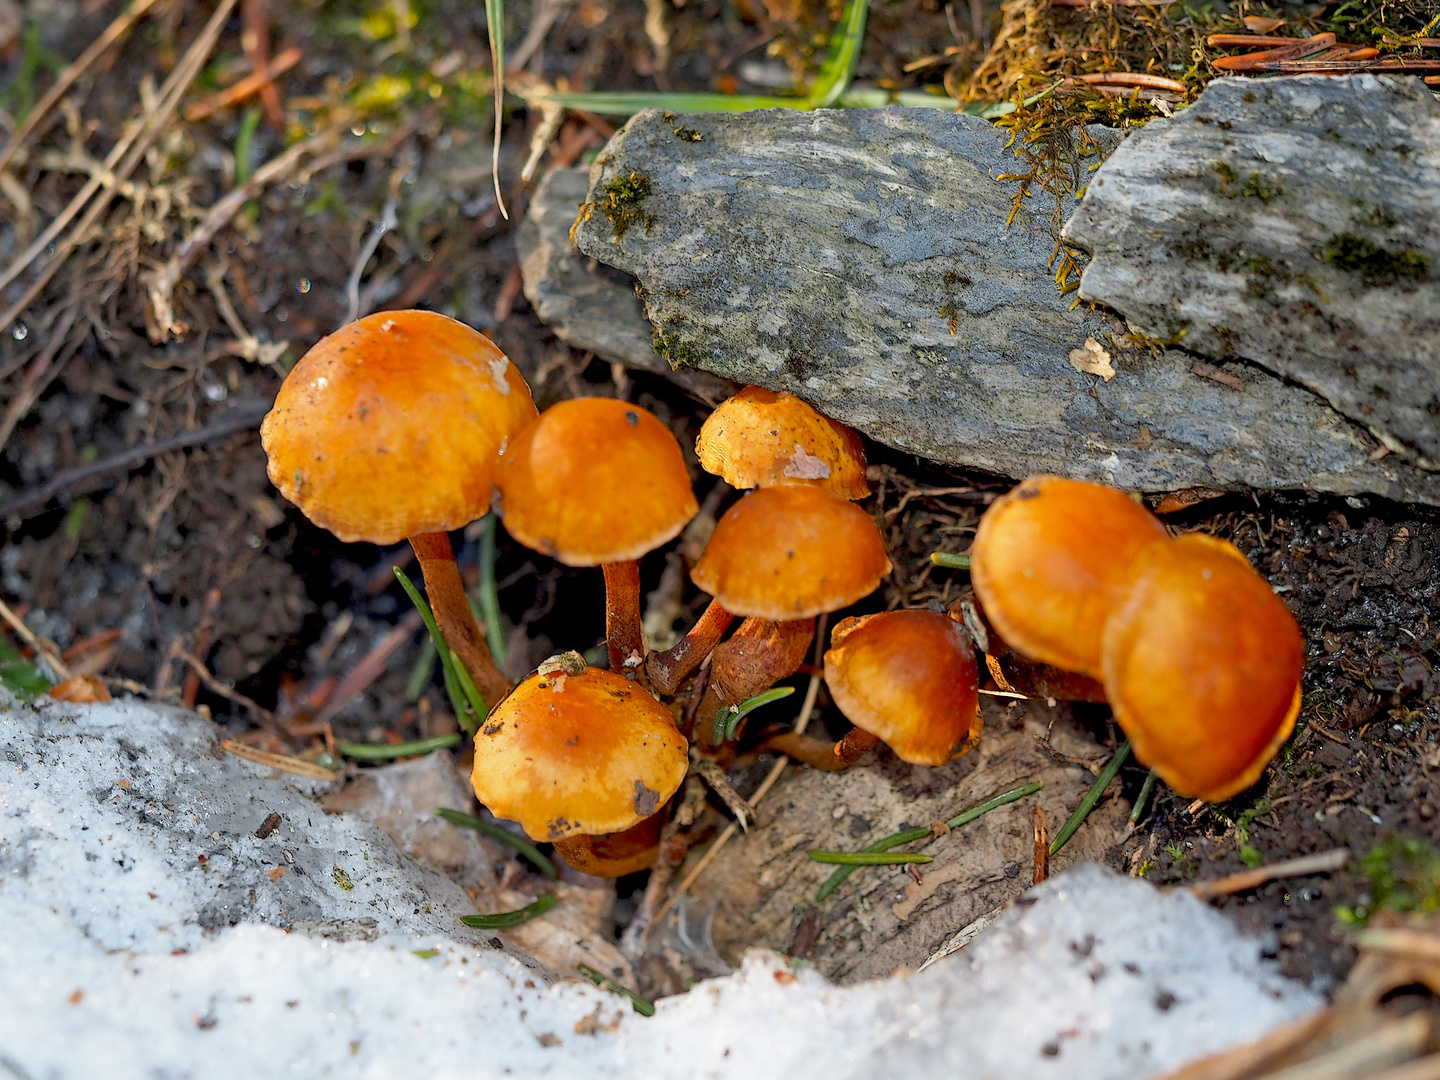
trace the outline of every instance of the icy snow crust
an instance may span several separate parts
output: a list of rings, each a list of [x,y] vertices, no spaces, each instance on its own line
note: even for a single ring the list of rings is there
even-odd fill
[[[1168,894],[1093,866],[1080,867],[1034,890],[967,949],[917,975],[840,989],[774,955],[752,955],[739,973],[659,1003],[651,1020],[632,1013],[626,1000],[581,983],[555,983],[457,922],[470,905],[458,886],[408,861],[380,831],[349,815],[327,816],[307,796],[304,782],[216,753],[214,727],[192,714],[129,703],[104,706],[16,706],[0,715],[0,1070],[32,1078],[330,1076],[819,1078],[923,1076],[1140,1078],[1251,1038],[1318,1003],[1259,959],[1257,946],[1189,894]],[[271,811],[282,814],[283,824],[265,841],[252,835]],[[317,922],[328,933],[379,940],[332,940],[314,935]],[[311,931],[286,933],[281,927],[304,921]]]

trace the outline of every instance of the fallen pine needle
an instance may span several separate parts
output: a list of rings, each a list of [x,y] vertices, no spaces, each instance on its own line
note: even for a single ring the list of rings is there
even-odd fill
[[[1074,811],[1049,846],[1048,853],[1051,858],[1060,851],[1089,815],[1129,755],[1131,748],[1130,742],[1127,738],[1121,744]]]
[[[379,744],[348,742],[338,742],[336,748],[341,755],[359,760],[392,760],[398,758],[424,755],[440,749],[445,749],[458,745],[463,738],[458,732],[397,744]]]
[[[597,986],[628,998],[636,1012],[648,1017],[654,1015],[655,1009],[653,1003],[615,981],[589,965],[579,964],[578,971]]]
[[[441,808],[434,811],[436,816],[462,827],[471,829],[517,851],[551,879],[558,879],[559,875],[553,863],[526,839],[490,822],[469,814],[451,809]]]
[[[461,916],[461,922],[468,927],[479,929],[504,929],[520,925],[541,916],[557,905],[558,899],[555,893],[546,893],[529,905],[513,911],[483,915]]]
[[[811,859],[822,863],[855,866],[885,865],[934,862],[934,857],[918,853],[896,852],[845,852],[818,850],[812,850],[809,854]]]
[[[1344,867],[1352,857],[1349,849],[1339,848],[1331,851],[1285,861],[1234,874],[1209,882],[1198,883],[1189,887],[1192,893],[1203,900],[1234,894],[1278,879],[1333,871]]]
[[[283,771],[313,779],[328,781],[335,781],[340,778],[338,773],[301,759],[272,753],[246,746],[233,740],[227,739],[221,742],[221,748],[236,756]]]

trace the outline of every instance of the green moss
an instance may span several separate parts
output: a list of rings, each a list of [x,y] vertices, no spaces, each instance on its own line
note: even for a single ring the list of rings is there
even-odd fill
[[[674,334],[668,334],[657,328],[652,335],[652,346],[657,354],[666,359],[673,370],[684,366],[697,366],[700,359],[700,352],[691,344]]]
[[[1239,180],[1239,174],[1231,164],[1222,161],[1217,163],[1213,168],[1220,180],[1220,195],[1229,198],[1258,198],[1266,205],[1283,194],[1283,183],[1277,179],[1273,180],[1265,178],[1258,172],[1251,172],[1240,187],[1235,186]]]
[[[701,142],[703,137],[701,132],[697,129],[679,126],[675,123],[676,117],[674,113],[667,111],[662,118],[671,125],[674,135],[683,140],[693,142]]]
[[[1440,850],[1421,839],[1395,836],[1376,846],[1361,860],[1360,869],[1371,880],[1371,892],[1354,908],[1338,908],[1336,913],[1342,922],[1361,926],[1377,911],[1433,913],[1440,910]]]
[[[1416,281],[1426,277],[1428,270],[1428,260],[1420,253],[1410,250],[1390,251],[1361,236],[1347,233],[1331,237],[1321,253],[1323,260],[1340,270],[1358,274],[1366,286],[1391,285],[1404,281]]]
[[[354,886],[352,880],[346,871],[335,865],[332,869],[332,878],[336,886],[342,890],[348,892],[353,890]]]
[[[620,241],[632,226],[643,223],[648,231],[653,222],[653,215],[645,215],[640,208],[652,193],[652,185],[649,176],[632,170],[627,176],[616,177],[604,185],[600,208],[611,222],[613,238]]]

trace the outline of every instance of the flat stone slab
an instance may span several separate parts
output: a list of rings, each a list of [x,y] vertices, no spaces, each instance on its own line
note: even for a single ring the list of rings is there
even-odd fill
[[[1194,898],[1082,864],[1030,892],[969,946],[920,974],[842,988],[771,953],[752,953],[738,973],[657,1003],[654,1018],[639,1017],[625,999],[580,982],[550,984],[517,958],[460,935],[458,885],[418,870],[378,829],[349,815],[327,816],[295,785],[239,760],[214,758],[214,727],[192,714],[120,701],[108,706],[12,707],[0,717],[0,1069],[19,1077],[170,1076],[429,1076],[586,1078],[868,1080],[902,1076],[1140,1079],[1257,1036],[1317,1005],[1318,998],[1283,977],[1225,918]],[[275,917],[279,905],[317,917],[300,933],[250,920]],[[252,833],[271,811],[284,822],[264,841]],[[199,908],[228,897],[232,908],[202,921]],[[268,869],[303,866],[270,882]]]
[[[738,385],[701,370],[673,369],[652,347],[652,329],[644,315],[631,278],[612,268],[596,265],[573,247],[568,234],[588,190],[588,169],[562,168],[549,171],[535,190],[515,237],[525,295],[542,321],[566,344],[628,367],[663,375],[697,397],[714,404],[734,393]]]
[[[1093,255],[1082,276],[1080,296],[1111,306],[1142,332],[1215,358],[1247,358],[1322,395],[1340,411],[1386,438],[1387,445],[1440,469],[1440,102],[1415,79],[1361,74],[1343,77],[1228,78],[1213,81],[1194,104],[1173,118],[1147,124],[1128,137],[1096,174],[1063,235]]]
[[[1250,364],[1202,365],[1180,349],[1123,348],[1124,324],[1058,293],[1049,264],[1055,245],[1044,195],[1027,201],[1007,229],[1015,183],[998,177],[1018,170],[1004,131],[976,118],[922,108],[681,116],[651,110],[632,119],[611,141],[591,170],[588,211],[573,234],[582,253],[638,277],[660,350],[671,362],[797,394],[877,440],[937,461],[1015,476],[1047,471],[1148,491],[1193,486],[1299,488],[1440,504],[1440,478],[1397,460],[1370,461],[1376,442],[1316,396]],[[1091,338],[1112,354],[1116,375],[1108,380],[1077,370],[1070,357]]]

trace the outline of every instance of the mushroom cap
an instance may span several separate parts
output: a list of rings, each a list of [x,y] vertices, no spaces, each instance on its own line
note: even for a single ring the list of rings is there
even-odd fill
[[[549,408],[509,443],[496,472],[497,507],[510,534],[523,544],[573,567],[635,560],[677,536],[698,509],[679,443],[666,425],[644,408],[611,398],[586,398],[562,402]]]
[[[430,311],[383,311],[344,326],[315,344],[290,371],[260,429],[271,482],[310,519],[344,540],[391,544],[412,535],[456,529],[488,513],[497,455],[504,442],[537,415],[528,387],[517,369],[489,339],[460,322]]]
[[[1029,478],[992,504],[980,521],[971,551],[971,579],[986,613],[1007,643],[1023,654],[1044,663],[1099,678],[1101,668],[1101,632],[1110,611],[1125,598],[1135,557],[1148,546],[1169,536],[1159,520],[1120,491],[1099,485],[1043,475]]]
[[[600,834],[624,831],[657,812],[679,787],[688,767],[688,747],[667,709],[640,686],[613,672],[587,667],[578,675],[556,668],[530,675],[490,712],[477,735],[472,784],[478,799],[497,816],[516,821],[536,840],[553,841],[580,834]]]
[[[867,495],[865,446],[855,431],[827,417],[802,400],[786,392],[777,393],[757,386],[747,386],[717,407],[704,422],[695,449],[702,467],[740,489],[786,484],[815,484],[844,499],[860,499]]]
[[[812,485],[762,487],[741,498],[722,516],[691,575],[694,582],[733,614],[779,621],[803,619],[842,608],[871,593],[891,568],[884,542],[872,518],[852,503]]]
[[[945,614],[926,610],[901,610],[841,620],[832,633],[832,646],[824,656],[825,681],[838,708],[858,727],[881,739],[903,760],[912,764],[939,765],[951,759],[957,748],[968,750],[980,736],[981,725],[975,652],[964,630]]]
[[[1117,720],[1131,740],[1137,759],[1151,766],[1178,794],[1218,802],[1251,786],[1292,731],[1298,712],[1305,647],[1300,629],[1287,607],[1231,544],[1203,534],[1189,534],[1139,553],[1129,598],[1114,611],[1103,631],[1104,684]]]

